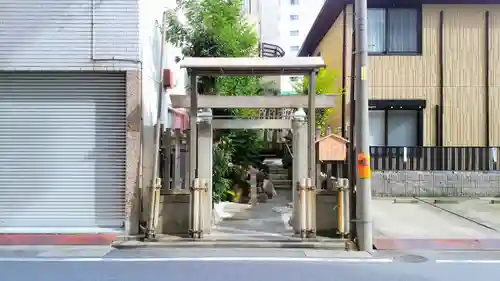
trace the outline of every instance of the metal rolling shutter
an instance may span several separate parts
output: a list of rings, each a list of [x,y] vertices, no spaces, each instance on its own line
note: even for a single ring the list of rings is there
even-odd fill
[[[66,72],[0,72],[0,227],[67,228],[77,227],[84,228],[121,228],[124,222],[124,209],[126,158],[126,84],[124,73]]]

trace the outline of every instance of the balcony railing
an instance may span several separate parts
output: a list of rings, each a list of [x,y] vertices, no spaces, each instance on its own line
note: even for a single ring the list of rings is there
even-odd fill
[[[377,146],[370,147],[371,163],[372,170],[406,170],[429,171],[481,171],[500,170],[498,163],[499,155],[499,147],[404,147]]]
[[[282,57],[285,55],[285,51],[282,48],[277,45],[266,43],[263,42],[261,45],[261,57]]]

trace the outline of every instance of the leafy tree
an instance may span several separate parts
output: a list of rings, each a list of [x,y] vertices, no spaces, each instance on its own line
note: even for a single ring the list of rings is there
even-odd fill
[[[255,27],[249,24],[241,12],[241,1],[237,0],[177,0],[177,7],[167,12],[167,41],[174,45],[181,48],[184,56],[199,57],[244,57],[258,55],[258,39]],[[256,163],[255,155],[258,155],[262,145],[256,132],[240,130],[231,132],[227,131],[218,132],[215,136],[216,146],[214,150],[214,201],[226,199],[227,189],[230,185],[230,175],[234,173],[235,166],[245,168]],[[223,95],[241,96],[258,95],[261,90],[259,77],[201,77],[199,81],[199,88],[202,93],[215,93]],[[214,110],[214,115],[228,115],[245,118],[252,118],[258,114],[258,110],[252,109],[234,109],[232,110]]]
[[[318,95],[325,95],[338,94],[337,100],[334,107],[317,110],[316,115],[316,128],[321,128],[323,134],[329,124],[332,129],[335,129],[341,126],[341,109],[340,111],[341,103],[341,97],[339,94],[344,94],[343,93],[342,89],[335,87],[336,81],[339,77],[338,73],[334,70],[325,68],[319,70],[318,74],[315,79],[316,93]],[[307,95],[308,91],[308,77],[305,77],[302,81],[298,81],[294,86],[294,90],[300,94]]]
[[[213,202],[219,202],[230,198],[231,194],[226,192],[231,183],[230,179],[232,171],[232,167],[227,163],[231,163],[232,157],[234,153],[234,150],[232,146],[231,139],[224,135],[214,146],[214,152],[213,156],[214,160],[213,175]]]
[[[320,109],[316,111],[316,128],[321,128],[322,133],[325,133],[328,124],[333,130],[341,126],[342,119],[340,114],[342,110],[338,110],[341,106],[341,97],[339,94],[334,107],[330,108]],[[319,70],[318,74],[315,79],[316,93],[318,95],[338,94],[343,93],[342,89],[335,88],[336,81],[339,77],[336,71],[326,68]],[[308,77],[306,77],[301,81],[299,80],[293,87],[296,92],[302,95],[308,95]],[[289,153],[285,153],[282,158],[283,167],[289,170],[289,173],[291,173],[293,159]],[[288,146],[292,148],[292,141],[291,137],[287,137],[285,140]]]

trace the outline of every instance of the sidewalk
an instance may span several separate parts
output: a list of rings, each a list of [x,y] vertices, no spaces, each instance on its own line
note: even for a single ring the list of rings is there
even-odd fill
[[[500,236],[498,219],[500,215],[500,204],[496,204],[490,200],[474,198],[373,198],[374,244],[377,249],[388,249],[467,250],[500,250]]]
[[[230,214],[233,216],[224,219],[215,226],[210,234],[205,237],[208,239],[228,239],[241,241],[242,240],[261,240],[265,241],[280,240],[288,240],[293,239],[293,228],[287,224],[291,216],[293,210],[287,205],[292,199],[292,192],[288,190],[280,190],[277,196],[269,200],[265,203],[258,203],[255,207],[243,209],[238,212]]]
[[[292,227],[288,225],[288,221],[292,213],[292,209],[289,205],[292,199],[292,190],[278,190],[278,196],[269,200],[265,203],[260,203],[253,207],[243,204],[227,204],[224,210],[223,219],[214,226],[211,233],[206,235],[200,240],[187,239],[171,236],[163,236],[156,242],[127,241],[119,243],[115,243],[114,247],[121,248],[162,247],[178,248],[182,247],[205,248],[311,248],[332,249],[341,250],[345,249],[345,244],[343,240],[337,239],[323,238],[311,239],[306,241],[294,236]]]

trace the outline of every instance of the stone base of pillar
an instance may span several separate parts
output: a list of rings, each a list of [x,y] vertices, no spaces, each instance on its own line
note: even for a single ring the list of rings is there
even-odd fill
[[[337,236],[338,221],[337,192],[334,190],[317,190],[316,197],[316,231],[318,236],[335,237]]]
[[[159,222],[156,230],[158,234],[177,235],[187,235],[190,227],[189,225],[190,217],[189,219],[190,211],[190,192],[185,189],[174,189],[161,195],[160,199]]]

